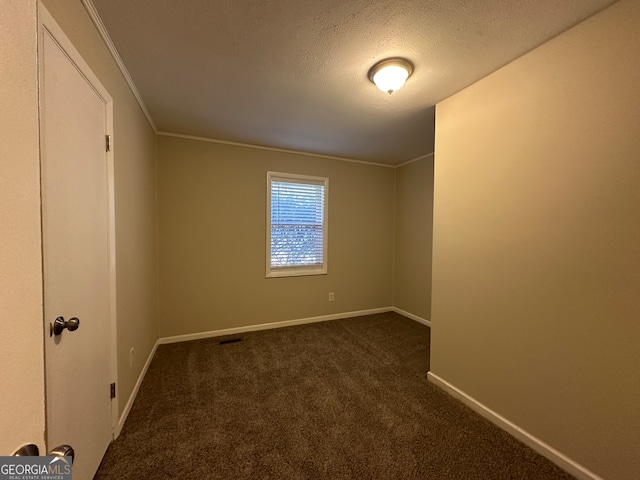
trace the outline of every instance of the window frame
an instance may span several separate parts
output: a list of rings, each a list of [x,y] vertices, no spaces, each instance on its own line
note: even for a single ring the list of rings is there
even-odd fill
[[[329,178],[314,176],[279,172],[267,171],[266,208],[266,278],[273,278],[299,276],[326,275],[328,270],[328,207],[329,185]],[[305,183],[319,185],[323,185],[324,189],[323,222],[322,234],[323,246],[323,263],[319,265],[290,266],[274,267],[271,266],[271,234],[272,226],[271,222],[272,212],[271,196],[272,198],[272,181],[279,180],[289,181],[292,183]]]

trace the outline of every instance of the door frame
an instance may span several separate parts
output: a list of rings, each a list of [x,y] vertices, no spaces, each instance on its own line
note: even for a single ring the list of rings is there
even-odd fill
[[[117,348],[117,307],[116,284],[116,233],[115,210],[115,177],[113,129],[113,100],[106,89],[58,24],[40,0],[37,1],[38,29],[38,90],[40,150],[40,172],[42,172],[42,164],[46,161],[42,148],[45,132],[42,124],[44,117],[42,113],[44,107],[42,93],[44,82],[43,48],[44,36],[47,35],[60,46],[70,60],[105,103],[106,115],[106,127],[110,140],[110,148],[106,153],[107,211],[108,215],[107,228],[109,283],[109,316],[110,345],[109,352],[110,382],[117,384],[118,361]],[[111,421],[112,441],[116,438],[119,433],[118,425],[119,415],[119,397],[117,393],[115,398],[111,400]],[[46,360],[46,348],[44,352],[45,386],[45,429],[48,430],[46,403]],[[43,345],[48,334],[49,320],[43,316]],[[47,430],[44,440],[48,449],[53,447],[49,443]],[[40,190],[42,193],[42,173],[40,173]],[[43,205],[41,196],[41,219]],[[44,269],[44,248],[42,257]],[[105,395],[109,393],[105,385]],[[43,306],[45,292],[43,288]]]

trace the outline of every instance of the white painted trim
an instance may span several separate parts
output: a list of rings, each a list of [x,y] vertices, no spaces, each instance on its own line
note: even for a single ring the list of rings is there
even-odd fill
[[[43,108],[41,91],[44,87],[43,49],[44,35],[48,35],[51,40],[57,44],[89,85],[104,103],[106,114],[105,124],[106,132],[111,138],[110,150],[106,152],[107,212],[107,235],[109,287],[108,297],[109,311],[109,382],[116,382],[118,369],[117,344],[116,245],[114,147],[113,142],[114,122],[113,107],[114,103],[112,98],[107,90],[42,2],[38,1],[37,5],[38,23],[38,57],[40,142],[42,146],[44,131],[42,124],[44,121],[41,114]],[[111,401],[110,421],[112,434],[117,429],[118,410],[119,406],[117,398]],[[41,162],[47,161],[41,151]]]
[[[266,196],[266,278],[280,278],[298,276],[327,275],[328,267],[328,210],[329,188],[329,178],[323,177],[267,171]],[[271,267],[272,215],[272,182],[279,181],[315,185],[324,187],[322,232],[323,254],[323,262],[319,265],[314,265],[275,267]]]
[[[427,376],[430,382],[437,386],[475,411],[528,446],[580,480],[604,480],[583,466],[518,426],[504,417],[484,405],[432,372],[428,372]]]
[[[114,103],[110,96],[107,106],[107,125],[110,147],[107,153],[107,183],[108,205],[108,236],[109,286],[110,287],[109,312],[111,324],[110,334],[111,378],[111,382],[117,382],[118,370],[117,301],[117,258],[116,237],[115,188],[115,158],[113,109]],[[119,407],[119,400],[117,397],[112,400],[112,433],[116,430]]]
[[[387,312],[392,311],[392,307],[384,307],[373,309],[348,312],[291,320],[269,323],[238,327],[212,331],[168,337],[163,337],[159,339],[159,344],[168,344],[222,336],[248,332],[265,330],[314,323],[355,317]]]
[[[427,154],[426,154],[400,164],[394,166],[396,169],[407,165],[432,156],[434,156],[434,152],[431,153]]]
[[[165,132],[157,132],[157,135],[171,137],[221,144],[263,150],[300,155],[311,157],[342,161],[352,163],[362,164],[387,168],[395,168],[395,166],[386,164],[371,162],[343,157],[333,156],[308,152],[257,145],[222,140],[196,136]]]
[[[295,150],[277,148],[216,139],[175,133],[158,131],[157,127],[143,101],[142,97],[106,28],[92,0],[80,0],[91,19],[121,72],[131,91],[152,128],[157,135],[202,141],[264,150],[301,155],[375,166],[387,168],[398,168],[427,157],[433,155],[433,153],[421,156],[398,165],[392,165],[343,157],[320,154]]]
[[[114,440],[120,435],[140,388],[159,345],[177,343],[188,341],[222,336],[248,332],[280,328],[291,326],[321,322],[368,315],[393,311],[414,320],[424,324],[430,325],[430,322],[414,315],[408,313],[394,307],[382,307],[380,308],[326,315],[293,320],[246,326],[177,336],[159,338],[154,345],[141,372],[134,388],[128,400],[114,432]]]
[[[157,135],[180,138],[258,149],[309,156],[312,157],[329,159],[389,168],[398,168],[427,157],[434,155],[434,152],[413,159],[397,165],[392,165],[343,157],[320,154],[295,150],[277,148],[216,139],[175,133],[158,131],[157,127],[143,101],[142,97],[106,28],[92,0],[81,0],[82,3],[121,72],[131,91],[152,128]]]
[[[141,371],[138,379],[123,411],[122,415],[121,415],[114,433],[114,441],[119,436],[122,430],[139,391],[139,390],[157,350],[159,344],[161,343],[157,339]]]
[[[146,106],[143,101],[141,96],[127,69],[98,12],[94,5],[92,0],[81,0],[84,7],[90,17],[116,63],[120,70],[132,93],[136,99],[143,113],[147,119],[154,132],[158,132],[157,128]]]
[[[392,311],[424,325],[428,327],[431,327],[431,321],[410,313],[396,307],[392,307]]]

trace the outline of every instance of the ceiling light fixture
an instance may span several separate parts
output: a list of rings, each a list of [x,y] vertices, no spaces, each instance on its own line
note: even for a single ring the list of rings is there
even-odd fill
[[[369,70],[368,77],[381,91],[391,94],[401,88],[413,72],[413,64],[407,60],[402,58],[389,58],[381,61],[377,63]]]

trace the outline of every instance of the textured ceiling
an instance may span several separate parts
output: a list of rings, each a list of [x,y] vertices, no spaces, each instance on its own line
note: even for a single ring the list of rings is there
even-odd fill
[[[159,131],[337,156],[395,165],[432,152],[435,104],[609,5],[616,0],[226,0],[92,0],[135,83]],[[416,70],[403,89],[390,96],[379,91],[367,78],[368,69],[377,61],[392,56],[404,56],[413,62]]]

